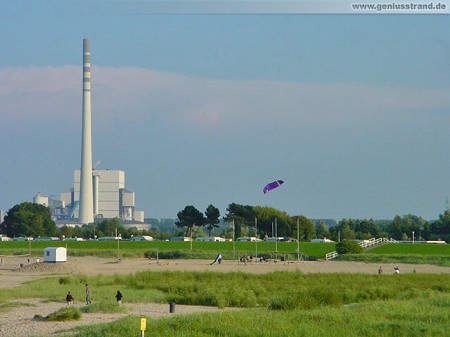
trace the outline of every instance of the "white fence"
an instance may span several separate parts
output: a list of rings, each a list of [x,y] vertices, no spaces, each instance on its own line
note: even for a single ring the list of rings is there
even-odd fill
[[[387,243],[391,243],[396,242],[393,238],[389,240],[385,238],[377,238],[379,239],[372,238],[372,239],[361,242],[359,244],[364,250],[368,250],[379,246]],[[339,254],[335,251],[331,252],[326,254],[326,260],[330,260],[336,258]]]

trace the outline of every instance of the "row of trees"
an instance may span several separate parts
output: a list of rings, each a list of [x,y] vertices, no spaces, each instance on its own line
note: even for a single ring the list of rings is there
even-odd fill
[[[314,235],[314,223],[310,220],[303,216],[297,216],[291,217],[285,212],[269,207],[243,205],[232,203],[227,207],[227,212],[223,218],[224,222],[230,224],[219,234],[226,237],[230,237],[233,235],[231,225],[234,224],[234,233],[235,237],[248,236],[258,236],[261,238],[274,236],[297,237],[297,221],[300,229],[300,238],[304,240],[310,240]],[[209,205],[204,213],[201,212],[191,205],[186,207],[177,214],[178,218],[175,224],[179,229],[184,229],[184,235],[189,236],[195,231],[195,227],[203,227],[210,235],[215,229],[219,228],[220,218],[220,212],[214,205]]]
[[[228,206],[227,211],[223,219],[228,223],[234,223],[236,237],[243,236],[257,236],[261,238],[273,236],[297,237],[297,222],[299,226],[299,236],[301,240],[309,240],[313,238],[329,238],[335,241],[360,239],[361,240],[376,237],[384,237],[399,240],[444,240],[450,243],[450,210],[446,210],[436,221],[430,222],[420,217],[410,214],[402,216],[396,216],[393,221],[376,221],[372,219],[343,219],[333,226],[327,226],[324,221],[319,220],[315,223],[302,215],[290,216],[285,212],[269,207],[242,205],[233,203]],[[218,227],[220,215],[219,211],[214,205],[209,205],[204,215],[193,206],[188,206],[178,213],[178,220],[175,224],[180,228],[185,228],[186,235],[190,235],[196,226],[200,227],[204,226],[211,236],[211,231]],[[221,235],[229,237],[230,226]]]
[[[219,209],[212,205],[208,206],[204,214],[191,205],[178,212],[175,225],[179,232],[168,233],[151,231],[139,231],[135,229],[126,229],[118,219],[106,219],[102,222],[78,227],[63,227],[59,230],[52,219],[48,208],[34,203],[25,202],[15,206],[9,210],[0,227],[0,232],[11,237],[26,236],[58,236],[92,238],[104,236],[114,236],[116,232],[126,238],[138,235],[149,235],[159,239],[168,239],[170,235],[201,236],[214,234],[229,238],[233,236],[233,223],[235,237],[246,236],[271,237],[275,235],[285,237],[297,237],[297,223],[299,228],[300,240],[309,240],[315,237],[320,238],[329,238],[335,241],[381,237],[393,238],[397,240],[411,240],[414,235],[414,240],[444,240],[450,243],[450,211],[446,210],[436,221],[429,222],[420,217],[413,215],[397,216],[391,221],[376,221],[372,219],[343,219],[334,225],[328,226],[322,220],[313,221],[301,215],[291,216],[285,212],[269,207],[243,205],[232,203],[227,206],[226,213],[222,219]]]

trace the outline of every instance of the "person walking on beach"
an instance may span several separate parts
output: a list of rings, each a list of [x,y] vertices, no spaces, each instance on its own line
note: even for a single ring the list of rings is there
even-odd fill
[[[378,270],[378,274],[382,274],[383,271],[381,265]]]
[[[92,304],[91,303],[90,296],[91,294],[90,289],[88,285],[88,284],[85,285],[86,297],[86,305]]]
[[[117,303],[120,305],[122,305],[122,295],[120,291],[117,291],[117,294],[115,296],[117,300]]]
[[[74,299],[70,292],[71,291],[69,291],[66,296],[66,301],[67,305],[73,305]]]

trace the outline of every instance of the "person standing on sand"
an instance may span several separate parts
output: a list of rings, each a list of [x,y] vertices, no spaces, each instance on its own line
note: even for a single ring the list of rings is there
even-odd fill
[[[71,291],[69,291],[66,296],[66,301],[67,305],[73,305],[74,299],[70,292]]]
[[[87,283],[85,286],[86,290],[85,288],[86,294],[86,305],[92,304],[91,303],[90,296],[91,294],[90,289]]]
[[[117,303],[120,305],[122,305],[122,295],[120,291],[117,291],[117,294],[115,296],[117,300]]]
[[[378,274],[382,274],[383,270],[382,272],[382,267],[380,266],[378,270]]]

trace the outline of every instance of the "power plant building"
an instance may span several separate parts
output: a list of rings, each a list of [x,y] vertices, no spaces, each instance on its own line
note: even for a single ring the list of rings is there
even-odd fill
[[[144,211],[135,211],[135,193],[125,187],[125,172],[121,170],[92,170],[93,194],[92,198],[93,202],[94,218],[98,220],[105,218],[118,218],[125,221],[135,221],[144,222]],[[67,189],[61,193],[61,200],[65,202],[69,207],[66,213],[69,218],[77,218],[79,215],[79,209],[78,209],[80,193],[80,170],[74,170],[74,185],[73,189]]]
[[[74,180],[73,189],[68,189],[61,193],[61,200],[67,207],[62,206],[63,214],[60,218],[61,220],[76,219],[76,217],[79,224],[88,224],[104,218],[118,218],[123,221],[133,221],[144,222],[144,213],[141,211],[135,211],[135,196],[133,192],[125,188],[125,172],[120,170],[97,170],[92,168],[92,149],[91,104],[90,39],[83,39],[83,72],[82,79],[83,83],[82,100],[82,125],[81,170],[74,170]]]

